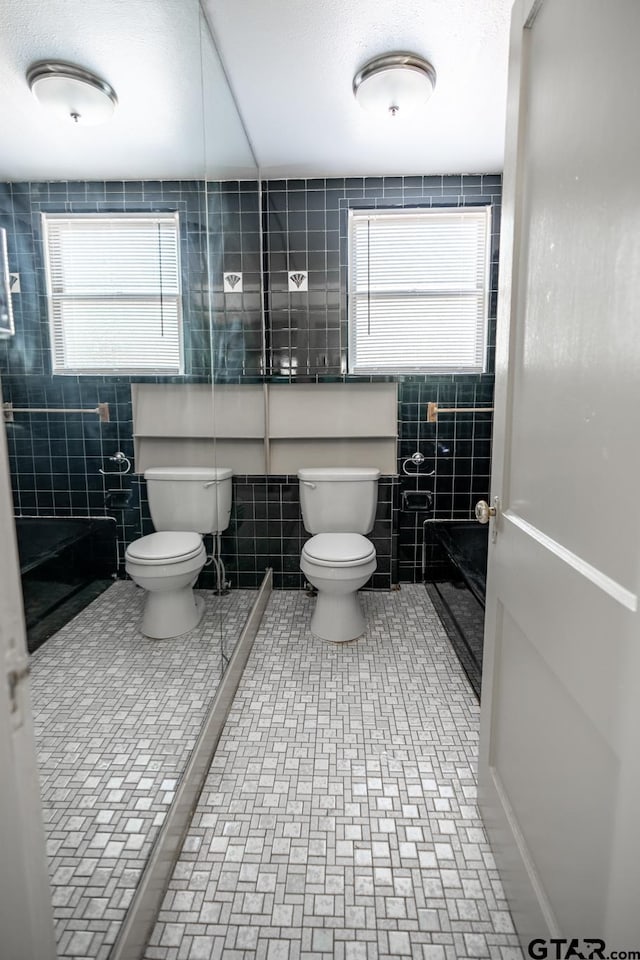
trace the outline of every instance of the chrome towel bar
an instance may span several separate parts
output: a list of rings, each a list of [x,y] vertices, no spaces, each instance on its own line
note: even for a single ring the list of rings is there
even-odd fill
[[[492,407],[440,407],[436,402],[429,402],[427,405],[427,422],[437,422],[438,415],[442,413],[460,413],[464,412],[477,413],[491,413],[495,409]]]
[[[97,414],[101,422],[110,422],[109,407],[108,403],[100,403],[94,408],[15,408],[11,402],[6,402],[2,404],[3,409],[4,421],[9,423],[14,421],[14,414],[19,413],[52,413],[75,414]]]

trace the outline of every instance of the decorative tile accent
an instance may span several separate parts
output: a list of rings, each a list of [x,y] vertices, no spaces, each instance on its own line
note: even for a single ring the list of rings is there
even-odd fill
[[[313,638],[308,627],[314,601],[300,592],[273,592],[145,956],[147,960],[194,960],[198,958],[371,958],[414,957],[447,960],[489,957],[493,960],[519,960],[522,956],[476,803],[476,773],[479,708],[423,587],[408,585],[399,592],[363,594],[368,627],[363,639],[337,646]]]
[[[289,292],[304,292],[308,291],[308,273],[305,271],[288,272],[288,288]]]
[[[239,272],[229,272],[227,273],[223,273],[223,285],[225,293],[243,293],[243,275]]]
[[[221,637],[224,629],[224,652],[228,657],[240,633],[255,595],[248,591],[234,591],[222,598],[203,591],[207,611],[199,626],[184,637],[163,641],[148,640],[139,633],[143,593],[130,582],[117,582],[32,656],[31,687],[59,958],[84,956],[106,960],[175,789],[221,677]]]

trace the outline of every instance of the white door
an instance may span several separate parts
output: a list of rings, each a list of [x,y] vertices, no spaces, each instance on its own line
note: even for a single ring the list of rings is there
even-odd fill
[[[640,421],[640,2],[629,0],[516,0],[513,16],[503,222],[492,496],[500,498],[489,561],[480,761],[480,804],[521,938],[601,938],[607,950],[640,950]],[[565,946],[537,945],[532,956],[553,956]]]
[[[28,682],[26,668],[28,664],[22,606],[4,425],[0,424],[0,792],[0,956],[9,960],[54,960],[55,950],[40,797],[40,788],[36,763]]]

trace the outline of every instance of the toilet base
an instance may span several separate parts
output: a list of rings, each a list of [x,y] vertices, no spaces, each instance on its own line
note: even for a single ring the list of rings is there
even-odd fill
[[[357,639],[365,632],[366,624],[357,592],[339,595],[318,590],[315,607],[312,617],[310,627],[312,634],[318,638],[335,643],[343,643]]]
[[[153,639],[169,639],[178,637],[188,632],[196,627],[202,618],[205,605],[202,598],[194,594],[192,587],[188,586],[175,591],[161,592],[147,592],[145,602],[141,631],[146,636]]]

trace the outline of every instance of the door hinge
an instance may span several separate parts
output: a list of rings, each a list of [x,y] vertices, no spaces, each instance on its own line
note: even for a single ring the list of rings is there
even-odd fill
[[[29,661],[24,661],[17,666],[7,670],[7,679],[9,699],[9,711],[13,727],[19,726],[22,722],[23,716],[21,706],[20,689],[23,683],[28,677],[31,671],[31,666]]]

